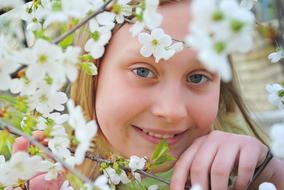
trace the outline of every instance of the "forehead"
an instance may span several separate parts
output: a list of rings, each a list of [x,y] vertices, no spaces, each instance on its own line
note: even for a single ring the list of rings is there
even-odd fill
[[[187,0],[183,0],[185,1],[175,2],[174,1],[160,5],[158,11],[163,17],[161,28],[174,39],[180,40],[184,40],[188,32],[188,27],[190,19],[189,10],[189,1]],[[120,29],[113,34],[110,44],[110,46],[114,46],[116,49],[117,47],[121,50],[123,50],[123,48],[130,48],[126,46],[131,46],[131,48],[137,48],[141,47],[137,39],[139,38],[135,37],[132,37],[131,33],[129,32],[129,28],[133,25],[129,24],[124,24]]]

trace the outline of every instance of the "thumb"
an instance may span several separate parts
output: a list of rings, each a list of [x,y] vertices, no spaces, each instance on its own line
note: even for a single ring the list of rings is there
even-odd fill
[[[23,151],[27,152],[28,150],[29,145],[29,141],[23,137],[17,137],[15,141],[12,148],[13,150],[13,152]]]

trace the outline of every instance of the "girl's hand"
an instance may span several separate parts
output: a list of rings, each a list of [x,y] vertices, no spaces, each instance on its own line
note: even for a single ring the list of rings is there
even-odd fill
[[[234,188],[237,190],[245,190],[253,176],[256,167],[262,163],[265,159],[268,149],[267,147],[254,137],[239,135],[217,131],[212,131],[212,132],[195,140],[191,146],[183,153],[175,164],[174,171],[171,182],[171,190],[183,190],[189,177],[191,184],[198,184],[202,186],[203,190],[228,190],[228,185],[229,177],[233,169],[237,169],[237,177]]]
[[[29,185],[29,190],[59,190],[64,180],[64,176],[62,175],[59,176],[56,180],[46,181],[44,178],[46,174],[44,173],[39,173],[30,180]],[[18,137],[13,145],[13,152],[22,151],[28,152],[29,143],[30,144],[28,140],[23,137]],[[48,141],[45,138],[44,133],[41,131],[36,131],[33,133],[33,137],[35,138],[44,145],[47,146]]]

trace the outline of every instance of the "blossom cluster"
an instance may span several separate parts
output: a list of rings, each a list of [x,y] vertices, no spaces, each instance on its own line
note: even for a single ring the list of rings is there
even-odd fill
[[[193,20],[189,27],[190,32],[186,40],[189,46],[197,50],[198,50],[198,57],[201,63],[205,65],[210,70],[219,73],[224,81],[230,81],[232,77],[229,62],[229,55],[238,52],[245,53],[252,49],[253,41],[252,36],[255,19],[253,13],[242,7],[237,1],[231,0],[214,0],[210,1],[202,0],[194,0],[192,3],[191,9]]]

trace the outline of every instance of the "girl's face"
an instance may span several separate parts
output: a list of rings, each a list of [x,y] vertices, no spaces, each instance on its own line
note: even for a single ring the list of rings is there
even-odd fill
[[[153,58],[146,58],[140,55],[139,51],[141,46],[137,38],[132,37],[128,31],[130,26],[127,24],[117,31],[112,38],[101,64],[96,95],[96,110],[97,120],[104,135],[111,145],[114,152],[126,156],[134,155],[150,157],[155,147],[163,138],[169,142],[171,154],[177,158],[185,149],[191,145],[194,139],[209,132],[217,114],[219,101],[220,81],[219,76],[206,70],[198,61],[196,52],[191,49],[186,48],[167,61],[163,60],[156,64]],[[171,35],[175,39],[184,39],[188,31],[189,18],[189,1],[181,1],[183,2],[166,4],[160,7],[160,11],[164,17],[162,27],[166,33]]]

